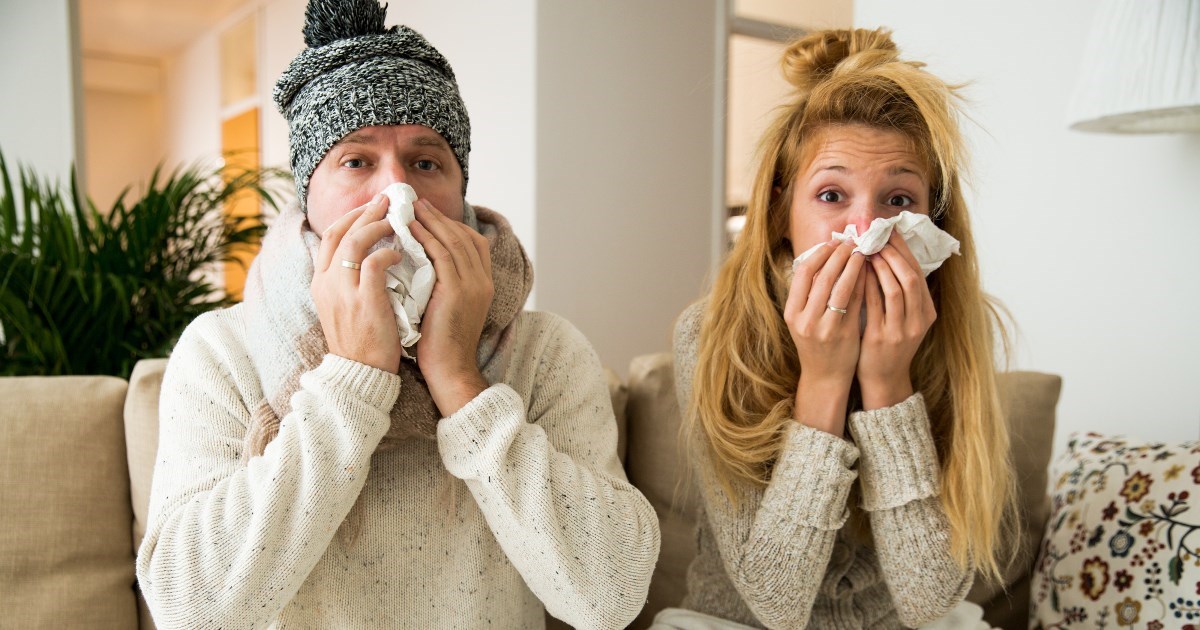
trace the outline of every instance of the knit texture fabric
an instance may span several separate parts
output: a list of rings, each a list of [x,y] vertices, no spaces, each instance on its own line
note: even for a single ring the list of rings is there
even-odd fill
[[[280,420],[291,411],[292,398],[300,386],[300,376],[317,368],[328,349],[311,294],[311,285],[314,272],[313,261],[321,239],[309,228],[305,215],[294,206],[283,209],[264,238],[262,248],[248,272],[245,295],[249,358],[265,393],[261,401],[252,401],[253,422],[246,434],[245,458],[259,455],[279,431]],[[487,314],[477,356],[479,369],[489,383],[499,382],[511,357],[512,327],[531,290],[533,281],[532,266],[506,219],[498,213],[478,206],[475,210],[479,232],[488,240],[493,272],[494,297]],[[391,410],[391,424],[380,445],[381,449],[393,448],[397,442],[414,437],[434,439],[440,415],[416,364],[402,360],[399,373],[405,394]]]
[[[689,446],[700,495],[696,557],[688,571],[688,593],[681,607],[756,627],[842,629],[919,627],[943,616],[964,598],[972,583],[974,572],[960,567],[950,553],[949,525],[937,494],[939,469],[923,398],[918,393],[894,407],[851,414],[848,424],[854,442],[793,422],[788,425],[784,444],[766,488],[733,481],[738,503],[731,502],[715,475],[709,450],[702,433],[696,431]],[[704,302],[689,307],[679,320],[675,333],[676,386],[681,409],[689,410]],[[859,487],[874,542],[873,547],[856,544],[844,529],[855,482]]]
[[[306,195],[311,176],[322,158],[338,140],[358,129],[370,126],[416,124],[431,128],[445,138],[462,168],[465,193],[470,147],[470,122],[452,70],[446,59],[417,32],[405,26],[383,27],[383,9],[376,0],[310,0],[306,14],[305,38],[308,47],[293,59],[274,87],[273,100],[289,125],[290,161],[302,210],[306,208]]]
[[[622,628],[642,609],[659,547],[658,520],[647,500],[628,483],[616,453],[617,431],[601,365],[586,339],[565,320],[547,313],[523,312],[518,316],[512,341],[513,359],[495,384],[437,426],[437,440],[409,439],[384,452],[376,448],[391,424],[390,411],[411,389],[397,375],[329,354],[302,376],[277,436],[259,457],[245,458],[246,432],[264,388],[253,361],[246,304],[200,316],[184,333],[171,358],[162,386],[159,443],[151,495],[147,532],[137,557],[137,578],[159,628],[541,628],[544,610],[579,628]],[[362,516],[357,537],[338,535],[353,507]]]

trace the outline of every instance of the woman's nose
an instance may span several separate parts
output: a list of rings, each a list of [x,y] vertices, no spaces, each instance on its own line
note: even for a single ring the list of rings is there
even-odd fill
[[[857,233],[861,235],[866,232],[873,220],[881,215],[874,204],[859,203],[852,208],[849,217],[849,223],[855,225],[857,229]]]

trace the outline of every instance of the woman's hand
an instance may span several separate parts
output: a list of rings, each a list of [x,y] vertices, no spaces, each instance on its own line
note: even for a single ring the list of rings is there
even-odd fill
[[[484,237],[464,224],[446,217],[426,200],[420,199],[414,205],[417,220],[409,225],[414,238],[423,246],[435,269],[436,282],[421,325],[421,338],[417,346],[418,365],[427,383],[434,401],[443,416],[448,416],[459,410],[489,386],[477,367],[477,353],[481,335],[494,293],[489,246]]]
[[[386,270],[401,261],[403,254],[389,248],[383,248],[367,255],[368,250],[382,238],[394,233],[389,223],[384,219],[388,205],[386,196],[378,195],[366,204],[344,215],[325,231],[318,251],[311,292],[330,353],[393,373],[398,373],[401,354],[401,346],[394,313],[386,292]],[[360,270],[343,266],[342,261],[361,264]]]
[[[839,244],[829,243],[796,268],[784,311],[784,317],[797,349],[801,368],[795,403],[795,417],[801,423],[839,436],[843,436],[848,396],[860,354],[859,322],[865,279],[864,267],[865,256],[852,254],[855,245],[851,242]]]
[[[886,246],[871,258],[866,286],[866,320],[857,372],[865,409],[870,410],[896,405],[913,394],[910,373],[911,364],[921,343],[937,316],[928,285],[917,261],[899,234],[894,230]]]

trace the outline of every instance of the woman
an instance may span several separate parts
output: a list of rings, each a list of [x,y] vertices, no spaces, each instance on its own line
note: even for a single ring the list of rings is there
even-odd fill
[[[912,62],[902,61],[886,30],[816,32],[792,44],[782,57],[785,73],[794,90],[766,134],[744,228],[707,299],[687,310],[676,327],[675,346],[680,404],[689,410],[688,437],[701,498],[698,554],[689,571],[685,618],[773,628],[915,628],[943,617],[964,598],[976,569],[997,576],[997,549],[1012,498],[1006,427],[998,406],[992,356],[994,319],[981,290],[961,180],[965,157],[956,122],[954,89]],[[852,224],[861,235],[876,218],[890,218],[904,211],[926,216],[961,243],[961,252],[927,278],[897,231],[874,256],[855,253],[855,243],[829,239]],[[674,610],[659,618],[666,625],[688,626]],[[793,260],[814,246],[815,253],[793,267]]]
[[[159,449],[153,479],[148,528],[137,557],[137,579],[159,628],[220,628],[539,628],[546,611],[580,628],[620,628],[632,620],[643,605],[660,540],[654,508],[627,481],[616,453],[617,429],[598,358],[584,337],[561,317],[521,311],[533,283],[530,262],[502,215],[464,203],[471,133],[451,66],[422,36],[405,27],[383,28],[384,12],[375,0],[312,0],[308,7],[304,49],[276,84],[275,99],[290,126],[291,160],[301,204],[276,218],[250,271],[244,304],[200,317],[186,329],[173,354],[162,384]],[[403,259],[398,250],[374,245],[396,231],[386,218],[388,199],[378,193],[396,181],[409,184],[419,197],[410,229],[437,271],[415,348],[403,348],[387,287],[387,271]]]

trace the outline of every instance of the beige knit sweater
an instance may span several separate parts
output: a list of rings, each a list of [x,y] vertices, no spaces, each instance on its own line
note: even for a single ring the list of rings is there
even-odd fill
[[[691,447],[702,502],[698,519],[698,554],[688,571],[688,592],[682,607],[756,627],[840,629],[918,627],[944,615],[967,595],[974,574],[959,567],[950,554],[948,524],[938,497],[938,464],[923,400],[918,393],[894,407],[852,414],[847,425],[854,442],[793,422],[789,426],[781,454],[766,489],[735,483],[741,501],[735,507],[715,479],[707,449],[697,436]],[[676,380],[681,409],[689,408],[703,303],[686,310],[675,331]],[[853,544],[841,529],[848,516],[848,496],[857,478],[871,527],[875,548]]]
[[[601,365],[586,339],[564,319],[532,311],[520,314],[507,377],[438,425],[437,441],[414,439],[394,450],[372,454],[389,425],[388,411],[401,393],[398,376],[332,355],[304,376],[280,431],[262,456],[243,464],[241,451],[253,404],[263,393],[249,362],[241,306],[199,317],[179,340],[164,378],[160,408],[160,443],[153,480],[148,529],[137,558],[137,579],[161,628],[541,628],[544,609],[577,627],[617,628],[629,623],[643,606],[660,544],[656,514],[642,495],[628,483],[616,454],[617,431]]]

